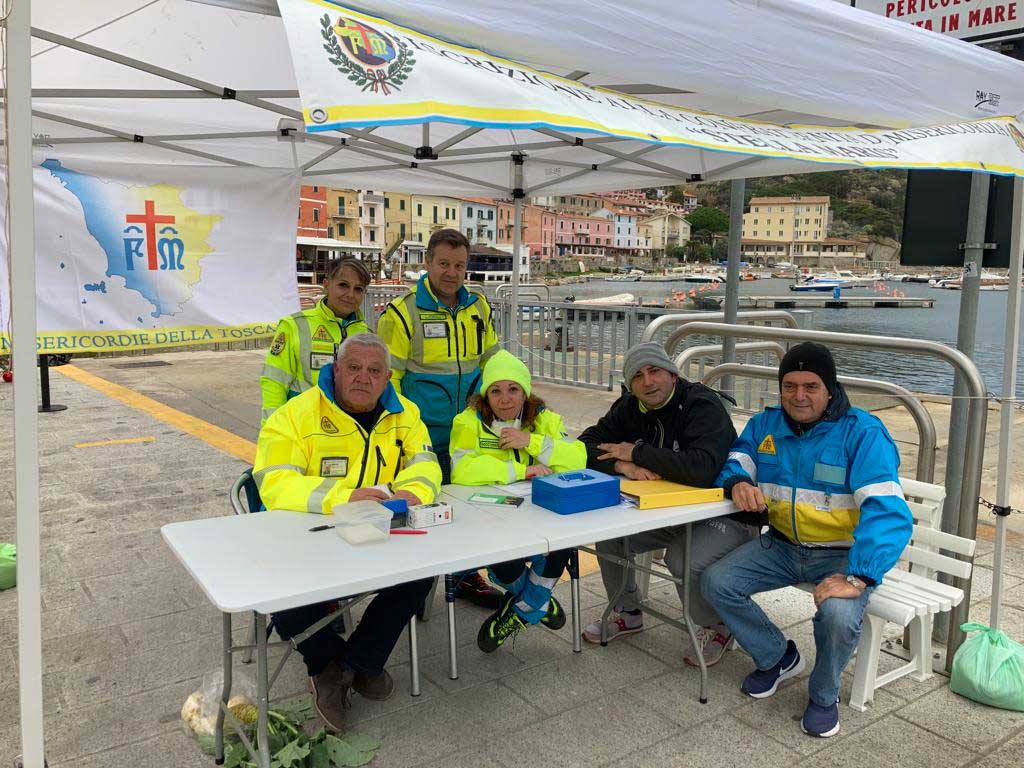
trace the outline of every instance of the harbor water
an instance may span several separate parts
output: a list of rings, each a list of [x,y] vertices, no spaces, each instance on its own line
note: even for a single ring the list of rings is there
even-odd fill
[[[936,289],[922,283],[884,283],[888,288],[903,291],[907,297],[933,298],[935,303],[932,309],[813,309],[811,325],[813,329],[838,332],[928,339],[955,346],[961,293],[957,291]],[[834,351],[842,374],[885,378],[915,391],[946,395],[952,394],[953,376],[949,366],[933,358],[839,348]],[[990,392],[997,397],[1002,395],[1004,325],[1008,292],[984,291],[980,293],[975,360]],[[615,282],[592,280],[588,282],[551,287],[551,300],[559,300],[571,295],[579,301],[627,292],[646,303],[659,303],[671,298],[673,290],[699,289],[699,285],[683,282]],[[790,296],[789,286],[793,281],[782,278],[741,282],[741,294]],[[1018,398],[1024,397],[1024,354],[1018,360]],[[868,287],[843,290],[844,295],[882,295],[881,291]],[[724,293],[724,286],[715,288],[714,294]]]

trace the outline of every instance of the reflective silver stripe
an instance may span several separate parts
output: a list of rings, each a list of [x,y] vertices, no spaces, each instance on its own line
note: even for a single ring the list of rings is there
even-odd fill
[[[435,496],[439,493],[439,489],[432,481],[425,477],[411,477],[392,483],[392,488],[401,488],[413,484],[421,484],[430,488],[433,492]]]
[[[801,546],[812,548],[828,547],[831,548],[848,548],[852,547],[853,541],[852,539],[848,539],[844,540],[839,540],[819,542],[811,542],[803,540],[800,541]]]
[[[818,507],[825,507],[855,509],[854,497],[849,494],[832,494],[824,491],[809,489],[797,488],[795,499],[796,503],[805,503],[812,504]]]
[[[550,578],[541,576],[531,569],[528,573],[528,576],[531,583],[549,589],[553,589],[558,582],[558,578]]]
[[[471,449],[456,449],[451,451],[450,452],[451,460],[453,466],[466,456],[475,452]]]
[[[288,386],[292,383],[293,377],[291,373],[280,368],[267,364],[265,364],[261,376],[267,378],[275,382]]]
[[[416,454],[406,462],[405,466],[408,467],[421,462],[437,462],[437,458],[435,454],[431,452],[421,452]],[[452,454],[453,463],[458,460],[454,457],[457,451]],[[465,453],[469,451],[462,451]]]
[[[261,417],[263,421],[265,421],[270,418],[277,409],[277,406],[272,408],[263,408],[261,412]]]
[[[253,478],[258,488],[261,487],[263,480],[268,473],[279,470],[287,470],[296,472],[303,476],[305,471],[303,467],[291,464],[278,464],[265,467],[257,471],[253,472]]]
[[[312,376],[310,366],[310,362],[312,351],[312,344],[311,333],[308,318],[302,312],[292,315],[296,325],[297,332],[299,343],[299,359],[302,373],[301,380],[303,383],[307,383],[307,388],[312,380]]]
[[[895,496],[903,499],[903,492],[900,484],[892,481],[885,481],[887,482],[875,483],[863,486],[855,490],[853,496],[856,502],[858,509],[868,497],[881,496]]]
[[[479,356],[478,361],[479,366],[482,368],[489,358],[502,348],[498,344],[494,344],[487,349]]]
[[[517,476],[516,471],[515,462],[510,460],[508,463],[508,483],[513,483],[517,481]]]
[[[318,514],[323,514],[323,503],[327,495],[333,487],[337,480],[328,478],[323,480],[310,494],[307,500],[307,512]]]
[[[427,363],[421,362],[422,354],[420,358],[410,357],[406,362],[406,372],[415,373],[450,375],[458,375],[460,372],[460,366],[458,362],[454,360],[440,360]]]
[[[527,614],[534,613],[535,610],[539,612],[542,611],[547,612],[549,601],[546,601],[543,606],[536,609],[524,600],[520,600],[515,603],[515,605],[522,613]]]
[[[758,486],[765,497],[777,501],[782,501],[787,502],[791,501],[793,491],[792,487],[767,483],[760,483]]]
[[[293,380],[292,388],[299,393],[305,392],[313,387],[313,385],[306,381],[302,381],[295,379],[297,380]]]
[[[554,450],[554,441],[550,435],[546,435],[543,439],[541,449],[537,456],[539,462],[546,465],[550,464],[551,456]]]
[[[746,453],[738,451],[730,451],[728,455],[729,459],[734,460],[739,463],[744,472],[746,472],[753,482],[756,482],[757,476],[757,469],[756,464],[752,458]]]

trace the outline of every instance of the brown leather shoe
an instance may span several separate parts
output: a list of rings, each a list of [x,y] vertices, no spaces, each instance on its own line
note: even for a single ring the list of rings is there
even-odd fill
[[[394,682],[388,671],[384,670],[380,674],[372,676],[361,673],[356,673],[354,678],[353,687],[362,697],[375,701],[383,701],[388,699],[393,695],[395,686]]]
[[[351,670],[333,661],[319,674],[308,679],[316,711],[330,729],[341,733],[344,729],[345,721],[345,709],[349,707],[348,696],[356,674]]]

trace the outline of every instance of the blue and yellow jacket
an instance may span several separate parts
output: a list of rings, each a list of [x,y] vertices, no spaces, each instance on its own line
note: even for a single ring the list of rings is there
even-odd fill
[[[757,484],[767,501],[770,526],[796,544],[850,548],[848,573],[866,578],[871,583],[878,583],[897,561],[910,538],[913,521],[898,480],[899,452],[881,420],[861,409],[849,408],[832,420],[824,419],[799,436],[794,433],[780,407],[771,407],[753,417],[731,448],[728,459],[715,483],[729,490],[740,480]]]
[[[480,368],[498,347],[489,304],[484,296],[461,288],[458,295],[458,305],[452,309],[438,300],[424,275],[413,290],[389,303],[378,322],[377,333],[389,348],[392,356],[392,383],[399,392],[417,405],[428,428],[435,448],[447,448],[453,420],[465,407],[468,397],[479,388]]]
[[[337,317],[322,298],[315,306],[283,318],[279,323],[266,357],[260,381],[262,396],[261,427],[272,413],[289,399],[314,387],[320,367],[332,361],[335,347],[348,337],[370,331],[360,310],[344,318]]]
[[[383,411],[369,434],[335,403],[333,364],[320,367],[318,386],[290,400],[270,417],[259,434],[253,475],[266,508],[330,514],[335,505],[347,502],[353,489],[387,483],[394,490],[409,490],[424,503],[434,501],[441,483],[441,471],[417,407],[397,394],[389,384],[380,400]]]

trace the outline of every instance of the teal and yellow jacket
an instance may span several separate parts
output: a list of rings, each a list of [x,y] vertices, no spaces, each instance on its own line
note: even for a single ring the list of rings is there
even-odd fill
[[[585,468],[587,459],[586,447],[578,440],[568,439],[565,434],[562,418],[550,410],[541,411],[534,422],[526,431],[532,432],[529,445],[524,449],[504,449],[500,447],[500,433],[493,432],[483,421],[475,409],[467,408],[455,418],[451,432],[450,450],[452,465],[452,483],[466,485],[482,485],[513,482],[524,479],[527,467],[533,464],[542,464],[557,472],[581,469]]]
[[[389,303],[378,322],[377,333],[389,348],[392,356],[392,382],[398,391],[418,406],[436,448],[447,448],[453,420],[465,406],[469,396],[479,388],[480,368],[498,347],[489,304],[484,296],[461,287],[456,308],[451,308],[437,300],[425,274],[413,289]]]
[[[320,368],[318,386],[291,399],[269,418],[259,434],[253,473],[265,508],[330,514],[334,505],[347,502],[353,489],[387,483],[394,490],[409,490],[425,504],[434,500],[441,484],[441,471],[417,407],[396,393],[390,383],[379,401],[384,409],[369,434],[336,404],[334,397],[333,364]]]
[[[808,546],[849,547],[849,573],[876,583],[894,566],[910,538],[913,521],[897,476],[900,462],[896,446],[880,419],[860,409],[849,407],[844,392],[840,396],[847,406],[833,421],[827,417],[799,436],[793,432],[780,407],[770,407],[753,417],[734,444],[715,484],[730,490],[737,482],[746,481],[759,487],[767,501],[770,526],[795,543]]]
[[[332,361],[335,346],[351,335],[370,331],[360,310],[344,318],[338,318],[322,298],[315,306],[283,318],[278,325],[266,358],[260,381],[262,396],[261,426],[265,424],[270,415],[290,398],[314,387],[320,367]]]

